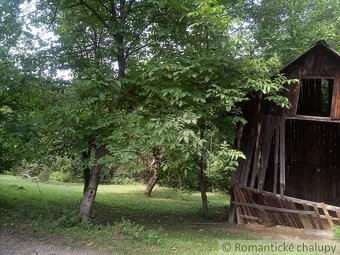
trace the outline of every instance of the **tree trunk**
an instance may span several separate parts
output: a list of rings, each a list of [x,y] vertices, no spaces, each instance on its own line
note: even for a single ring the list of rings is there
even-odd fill
[[[160,165],[160,161],[157,155],[158,154],[154,152],[153,154],[149,156],[148,161],[148,166],[149,170],[152,174],[151,178],[149,180],[145,189],[144,194],[146,196],[150,196],[154,187],[156,184],[158,179],[157,172]]]
[[[202,215],[205,220],[208,216],[208,202],[206,192],[206,180],[204,171],[204,167],[201,166],[200,168],[199,175],[199,183],[201,195],[202,205]]]
[[[100,176],[102,168],[102,164],[98,163],[98,160],[103,157],[106,153],[106,149],[104,145],[101,145],[100,147],[95,150],[95,158],[97,159],[97,163],[92,167],[92,169],[88,185],[85,192],[83,199],[80,206],[80,215],[83,221],[89,221],[91,217],[91,214],[95,199],[100,178]]]
[[[146,196],[151,196],[152,191],[157,182],[158,178],[156,174],[154,174],[149,180],[145,189],[144,194]]]
[[[84,185],[83,194],[85,195],[86,190],[89,184],[90,179],[91,175],[91,170],[89,166],[87,161],[90,157],[91,153],[91,150],[87,150],[89,151],[84,151],[82,154],[83,165],[83,169]]]
[[[206,192],[207,189],[205,171],[206,166],[205,157],[204,159],[205,153],[203,148],[201,153],[200,160],[199,179],[199,185],[201,194],[202,206],[202,215],[204,219],[208,218],[208,202]],[[202,128],[200,131],[200,139],[204,139],[204,131]]]
[[[85,193],[89,185],[91,174],[91,170],[89,166],[85,166],[83,170],[84,182],[83,194],[85,195]]]

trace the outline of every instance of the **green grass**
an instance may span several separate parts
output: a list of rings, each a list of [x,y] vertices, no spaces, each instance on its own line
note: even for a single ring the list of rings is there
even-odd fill
[[[200,204],[200,194],[174,190],[169,188],[157,187],[150,198],[143,196],[144,185],[99,185],[94,211],[94,224],[80,224],[76,215],[82,196],[82,184],[44,183],[37,183],[33,181],[5,175],[0,175],[0,212],[2,216],[0,222],[2,227],[12,227],[26,231],[30,231],[36,235],[47,235],[60,238],[65,242],[75,242],[81,244],[91,244],[91,246],[122,254],[218,254],[218,239],[254,239],[256,236],[233,230],[227,223],[226,216],[230,198],[224,194],[208,193],[210,218],[206,220],[201,219]]]

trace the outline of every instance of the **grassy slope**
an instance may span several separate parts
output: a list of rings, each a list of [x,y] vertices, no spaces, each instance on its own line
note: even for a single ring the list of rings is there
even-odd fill
[[[211,218],[210,220],[203,221],[200,216],[200,198],[199,193],[192,193],[177,191],[167,188],[157,187],[151,198],[143,197],[143,191],[144,187],[139,185],[100,185],[97,196],[94,213],[95,221],[94,226],[84,226],[80,224],[70,228],[58,225],[58,219],[64,215],[71,215],[77,211],[82,195],[82,184],[65,184],[57,183],[49,184],[39,183],[40,190],[35,182],[5,175],[0,175],[0,211],[1,217],[0,222],[2,226],[10,226],[14,223],[14,228],[25,228],[25,231],[31,231],[38,235],[48,234],[54,237],[63,237],[63,240],[75,241],[81,244],[88,244],[121,254],[218,254],[217,239],[233,238],[231,239],[251,238],[255,237],[243,234],[239,231],[233,231],[226,222],[226,212],[229,202],[227,196],[213,193],[208,193]],[[114,223],[119,221],[123,217],[144,226],[149,230],[154,229],[161,240],[161,245],[147,245],[142,239],[132,240],[117,230]]]

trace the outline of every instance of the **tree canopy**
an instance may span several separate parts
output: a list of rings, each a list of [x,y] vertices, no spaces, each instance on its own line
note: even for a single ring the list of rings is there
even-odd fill
[[[247,99],[247,95],[253,91],[262,91],[272,100],[283,107],[289,107],[289,103],[280,93],[287,78],[276,75],[283,64],[320,39],[324,39],[337,49],[340,8],[336,0],[309,1],[191,0],[37,0],[37,1],[0,1],[0,93],[1,97],[0,114],[0,133],[1,171],[9,170],[24,159],[30,161],[41,161],[59,156],[82,160],[84,165],[85,193],[81,207],[81,214],[84,220],[89,220],[103,166],[109,166],[116,171],[121,171],[131,176],[148,172],[148,158],[152,155],[158,160],[157,171],[161,183],[176,186],[200,188],[204,207],[205,193],[208,185],[227,191],[230,174],[237,165],[237,159],[244,156],[233,146],[238,124],[244,122],[238,104]],[[66,79],[59,75],[66,72],[72,75]],[[41,35],[48,33],[52,35],[47,39]]]

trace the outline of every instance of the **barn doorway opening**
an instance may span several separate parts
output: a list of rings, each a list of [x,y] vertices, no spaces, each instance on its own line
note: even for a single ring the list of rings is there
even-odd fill
[[[330,117],[332,101],[332,96],[334,83],[334,79],[305,78],[306,79],[301,79],[299,96],[297,112],[298,115],[319,116],[326,117]]]

